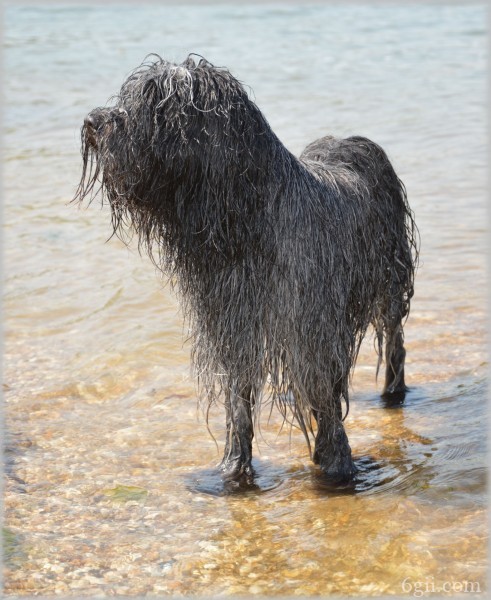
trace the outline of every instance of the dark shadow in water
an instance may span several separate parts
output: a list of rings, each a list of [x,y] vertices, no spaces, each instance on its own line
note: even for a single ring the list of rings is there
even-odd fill
[[[313,465],[300,472],[294,472],[269,464],[263,464],[253,459],[255,473],[254,482],[249,483],[244,480],[240,481],[224,481],[218,468],[208,468],[197,471],[185,478],[187,489],[193,492],[215,496],[254,496],[275,490],[283,484],[287,485],[295,480],[303,479],[306,487],[312,489],[314,493],[323,496],[331,496],[380,493],[411,486],[412,480],[417,474],[422,475],[424,470],[421,464],[414,464],[408,459],[392,464],[378,461],[369,456],[362,456],[354,459],[357,470],[357,474],[351,482],[337,483],[328,480],[319,468]],[[427,480],[432,476],[429,471],[423,479]]]
[[[409,407],[430,400],[432,395],[428,388],[416,386],[412,386],[406,389],[405,393],[386,395],[380,395],[374,394],[373,400],[382,408],[388,410]]]
[[[383,485],[393,480],[397,474],[397,470],[390,466],[377,461],[370,456],[354,457],[354,460],[357,472],[352,481],[344,483],[335,483],[327,479],[319,469],[312,473],[311,480],[314,491],[322,495],[351,495],[367,491],[378,486]]]
[[[3,447],[4,459],[4,473],[11,487],[11,491],[22,494],[27,493],[27,483],[16,474],[16,468],[18,464],[25,460],[28,452],[35,449],[35,446],[31,440],[22,433],[12,433],[9,429],[4,429],[4,443]]]
[[[5,478],[4,489],[4,495],[28,494],[28,483],[17,475],[17,466],[25,461],[29,460],[29,454],[37,450],[36,444],[23,432],[13,432],[4,425],[3,438],[3,445],[4,471]],[[21,566],[28,558],[28,554],[26,548],[25,536],[11,530],[4,521],[1,531],[1,537],[0,542],[3,549],[3,558],[5,566],[15,569]],[[4,384],[4,393],[7,391]]]
[[[285,480],[287,476],[287,471],[275,465],[264,465],[257,459],[253,459],[252,464],[255,474],[254,480],[251,484],[244,480],[238,481],[224,481],[218,467],[203,469],[185,477],[187,489],[191,491],[216,496],[226,496],[239,495],[244,496],[261,494],[275,489],[281,485]]]
[[[398,408],[402,407],[405,403],[406,396],[410,393],[409,389],[404,392],[401,392],[388,395],[382,395],[380,398],[383,407],[387,409]]]
[[[353,495],[371,495],[412,488],[425,488],[432,475],[431,469],[425,468],[423,464],[412,464],[410,460],[394,463],[380,462],[369,456],[364,456],[354,459],[358,472],[351,482],[343,484],[336,484],[326,479],[322,472],[318,470],[312,474],[311,479],[313,491],[319,495],[326,496]]]

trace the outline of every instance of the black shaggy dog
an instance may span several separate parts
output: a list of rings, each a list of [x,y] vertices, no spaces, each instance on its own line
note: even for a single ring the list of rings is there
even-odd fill
[[[362,136],[342,139],[326,136],[310,144],[297,159],[283,146],[239,81],[223,68],[217,68],[202,58],[197,65],[191,56],[178,66],[153,55],[151,61],[141,65],[125,81],[112,107],[93,109],[82,126],[83,172],[75,200],[92,199],[99,191],[110,206],[115,233],[136,232],[140,248],[147,252],[163,272],[175,278],[193,334],[193,359],[203,397],[212,402],[223,397],[226,410],[227,439],[221,469],[226,480],[252,481],[251,455],[254,426],[265,398],[272,399],[315,443],[313,458],[331,481],[352,479],[355,469],[343,423],[342,399],[348,408],[348,385],[362,339],[370,323],[375,328],[380,365],[385,344],[386,375],[383,395],[405,395],[403,330],[402,323],[408,314],[417,257],[417,231],[402,185],[382,148]]]

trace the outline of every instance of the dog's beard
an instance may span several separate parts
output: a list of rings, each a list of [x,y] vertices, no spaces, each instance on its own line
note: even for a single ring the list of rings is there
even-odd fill
[[[101,191],[101,187],[95,185],[98,183],[101,167],[98,157],[97,137],[93,129],[84,123],[81,130],[82,173],[80,182],[76,191],[73,201],[82,203],[87,197],[90,205],[96,195]]]

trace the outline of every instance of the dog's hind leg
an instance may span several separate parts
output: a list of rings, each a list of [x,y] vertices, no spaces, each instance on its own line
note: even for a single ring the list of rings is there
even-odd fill
[[[252,483],[254,474],[251,462],[252,458],[253,422],[253,413],[255,396],[251,385],[241,386],[235,383],[227,392],[225,400],[226,414],[226,441],[223,459],[220,466],[224,480],[243,480],[247,483]]]
[[[404,301],[402,292],[394,286],[391,293],[389,305],[382,316],[379,317],[376,324],[377,335],[379,339],[379,345],[385,337],[385,382],[382,395],[386,399],[399,401],[403,400],[407,389],[405,382],[405,375],[404,371],[406,352],[404,346],[403,320],[408,312],[408,304]]]
[[[405,383],[404,369],[406,353],[404,346],[404,342],[403,329],[400,321],[397,325],[390,329],[386,334],[385,361],[386,359],[385,382],[382,394],[383,398],[397,398],[399,401],[403,399],[407,390]]]

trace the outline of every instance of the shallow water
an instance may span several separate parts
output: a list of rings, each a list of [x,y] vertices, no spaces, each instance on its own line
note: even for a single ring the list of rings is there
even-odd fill
[[[487,542],[485,432],[487,385],[485,290],[486,215],[485,204],[485,10],[478,7],[319,6],[109,7],[7,8],[5,23],[5,86],[4,333],[5,463],[5,590],[7,594],[118,595],[160,594],[225,595],[375,595],[443,591],[453,594],[467,582],[484,592]],[[372,339],[363,346],[354,379],[347,430],[359,472],[352,488],[329,490],[310,460],[302,435],[265,414],[255,450],[256,490],[224,490],[214,468],[223,449],[224,415],[215,407],[208,422],[218,449],[196,408],[196,391],[189,373],[189,347],[176,299],[145,258],[111,238],[107,209],[69,206],[80,172],[78,131],[85,114],[117,91],[126,74],[151,51],[179,62],[192,50],[226,66],[253,89],[256,100],[282,141],[295,153],[321,134],[370,136],[385,148],[405,183],[422,237],[421,264],[411,314],[406,327],[408,396],[403,406],[385,407],[379,396]]]

